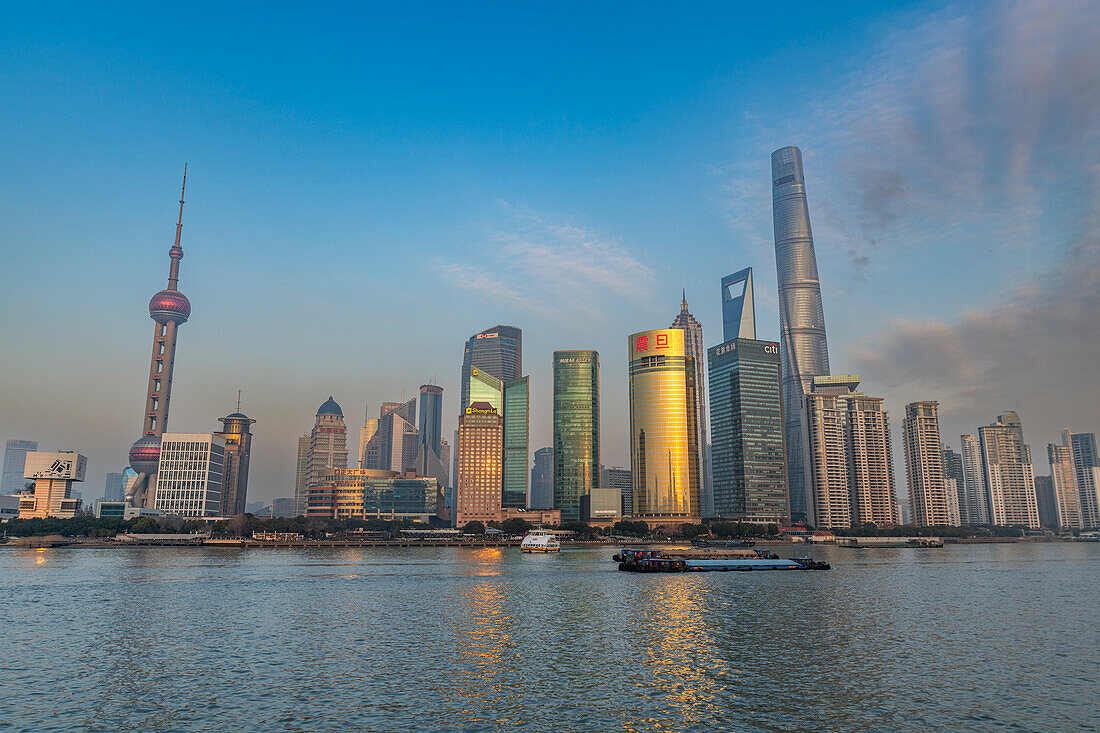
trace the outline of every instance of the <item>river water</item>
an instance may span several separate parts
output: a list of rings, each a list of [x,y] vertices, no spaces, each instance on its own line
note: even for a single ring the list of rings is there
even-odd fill
[[[30,549],[0,548],[0,728],[31,731],[393,731],[416,730],[650,731],[733,730],[739,731],[1098,730],[1100,720],[1100,544],[951,545],[940,550],[814,548],[811,553],[834,564],[832,572],[643,574],[616,572],[612,548],[570,549],[552,556],[523,556],[515,549],[371,549],[247,550],[223,548]]]

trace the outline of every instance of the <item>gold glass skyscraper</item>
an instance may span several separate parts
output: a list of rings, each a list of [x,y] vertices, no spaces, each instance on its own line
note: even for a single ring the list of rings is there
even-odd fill
[[[636,516],[698,518],[700,514],[700,490],[695,383],[699,377],[694,358],[686,353],[684,331],[679,329],[661,329],[632,334],[628,339],[628,355],[630,392],[631,460],[634,512]]]

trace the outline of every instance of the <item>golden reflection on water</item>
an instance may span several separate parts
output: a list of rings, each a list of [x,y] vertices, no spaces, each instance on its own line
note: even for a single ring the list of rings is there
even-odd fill
[[[516,697],[516,691],[505,678],[505,671],[513,668],[517,654],[510,626],[514,621],[510,607],[515,599],[511,597],[505,583],[499,580],[483,580],[460,589],[455,602],[459,613],[455,616],[453,632],[456,636],[458,657],[455,678],[443,693],[444,697],[457,705],[453,712],[467,722],[516,723],[501,712],[502,704]],[[476,563],[472,575],[488,577],[500,575],[504,556],[499,548],[481,548],[472,553]]]
[[[699,724],[712,724],[723,719],[723,710],[717,703],[718,697],[727,687],[721,680],[729,678],[730,668],[718,655],[704,604],[707,589],[695,578],[674,576],[657,578],[650,585],[651,594],[650,605],[656,611],[643,661],[653,674],[638,686],[649,689],[645,696],[660,704],[669,717],[662,719],[650,718],[624,722],[624,730],[635,731],[665,729],[692,728]]]

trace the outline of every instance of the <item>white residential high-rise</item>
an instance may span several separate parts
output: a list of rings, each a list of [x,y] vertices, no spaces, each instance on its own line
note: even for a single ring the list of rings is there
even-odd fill
[[[980,443],[975,435],[960,435],[963,470],[963,493],[965,501],[960,503],[961,521],[966,525],[972,526],[990,524],[990,517],[981,454]]]
[[[1071,431],[1067,428],[1062,431],[1062,445],[1048,444],[1048,456],[1057,506],[1059,528],[1063,531],[1083,529],[1081,502],[1078,489],[1071,442]]]
[[[1100,528],[1100,454],[1098,454],[1096,437],[1094,433],[1076,433],[1071,435],[1074,464],[1082,510],[1082,522],[1086,529]]]
[[[953,524],[944,477],[943,453],[938,422],[938,401],[923,401],[907,404],[903,426],[904,452],[912,521],[917,526],[949,526]],[[958,511],[956,506],[954,522],[957,526]]]
[[[1038,505],[1035,491],[1033,466],[1030,460],[1030,450],[1023,440],[1022,425],[1014,412],[1000,416],[996,423],[979,428],[985,486],[992,524],[1000,526],[1020,526],[1033,529],[1039,529]]]
[[[864,524],[872,523],[881,528],[896,526],[898,514],[889,433],[888,413],[882,409],[883,399],[865,395],[857,391],[859,375],[815,376],[811,381],[811,390],[804,397],[806,414],[802,421],[806,429],[803,443],[806,447],[805,485],[810,487],[809,506],[813,526],[821,528],[861,528]]]
[[[225,439],[214,433],[191,434],[185,433],[163,433],[161,437],[160,462],[153,491],[154,507],[167,514],[188,517],[202,517],[217,516],[221,515],[225,450]]]

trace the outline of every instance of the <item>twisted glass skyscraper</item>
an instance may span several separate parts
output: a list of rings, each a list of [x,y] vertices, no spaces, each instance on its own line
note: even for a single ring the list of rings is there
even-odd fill
[[[802,398],[809,391],[814,377],[830,374],[822,301],[815,254],[809,218],[801,150],[790,145],[772,153],[773,215],[781,333],[780,347],[791,518],[795,521],[808,521],[807,487],[803,422],[804,412]]]

